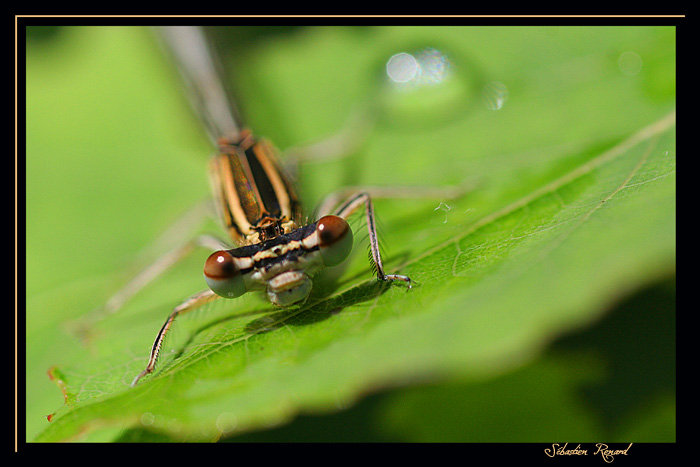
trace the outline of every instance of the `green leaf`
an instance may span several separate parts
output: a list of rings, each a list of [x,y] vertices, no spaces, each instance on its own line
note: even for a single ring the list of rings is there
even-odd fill
[[[673,28],[313,28],[230,49],[240,102],[252,127],[284,148],[316,140],[339,131],[356,111],[374,121],[365,140],[345,159],[312,162],[301,170],[301,193],[312,204],[339,185],[476,186],[460,199],[377,200],[387,269],[409,275],[419,284],[412,289],[376,283],[366,261],[363,223],[353,221],[356,254],[337,281],[319,285],[306,305],[280,311],[255,296],[218,302],[177,320],[165,344],[156,372],[131,389],[129,382],[146,364],[149,347],[172,306],[203,287],[200,268],[209,252],[196,252],[94,328],[86,349],[65,331],[65,323],[100,305],[133,274],[129,259],[189,206],[206,196],[206,141],[180,97],[176,79],[145,30],[134,28],[79,28],[66,30],[50,51],[29,43],[27,62],[27,386],[42,388],[27,393],[27,438],[42,441],[113,438],[118,430],[140,427],[166,440],[214,440],[287,422],[300,413],[323,413],[348,408],[371,392],[447,381],[468,385],[515,375],[505,386],[525,392],[532,378],[561,379],[567,365],[549,357],[527,370],[556,338],[594,324],[617,299],[675,273],[675,89]],[[447,52],[453,66],[446,87],[400,91],[379,77],[389,56],[428,46]],[[629,50],[642,60],[641,70],[631,75],[618,59]],[[411,403],[399,397],[389,425],[400,426]],[[508,93],[499,110],[482,98],[483,89]],[[572,417],[586,417],[576,402],[557,396]],[[598,424],[582,421],[578,438],[596,437]],[[451,435],[440,439],[407,433],[408,440],[465,440]],[[46,390],[46,369],[63,392]],[[51,423],[42,429],[34,420],[54,411]],[[574,423],[566,435],[577,439]],[[666,410],[666,398],[653,406]],[[494,440],[509,439],[492,430]]]

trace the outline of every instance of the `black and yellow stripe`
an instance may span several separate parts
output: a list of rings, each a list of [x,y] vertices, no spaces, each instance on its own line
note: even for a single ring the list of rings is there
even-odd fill
[[[300,204],[292,186],[282,172],[276,160],[274,148],[268,141],[256,141],[248,130],[242,132],[240,138],[234,140],[222,138],[219,142],[220,152],[212,159],[210,167],[213,188],[216,196],[222,218],[231,238],[239,245],[253,244],[265,241],[296,229],[301,217]]]

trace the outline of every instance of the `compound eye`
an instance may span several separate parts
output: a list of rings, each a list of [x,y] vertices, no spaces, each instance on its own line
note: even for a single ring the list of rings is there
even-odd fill
[[[211,254],[205,262],[204,273],[205,280],[210,289],[218,295],[224,298],[234,298],[243,295],[246,291],[244,279],[234,260],[233,256],[225,250],[221,250]]]
[[[319,250],[325,266],[334,266],[343,262],[349,255],[352,249],[353,243],[353,234],[348,224],[343,218],[333,215],[323,216],[318,222],[316,229],[318,234],[319,242]]]

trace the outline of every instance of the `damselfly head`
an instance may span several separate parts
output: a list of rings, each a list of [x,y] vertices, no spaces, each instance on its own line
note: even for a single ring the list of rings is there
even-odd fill
[[[333,215],[328,215],[321,218],[317,223],[316,229],[319,240],[319,250],[325,266],[329,267],[337,265],[343,262],[350,254],[353,244],[353,234],[346,220],[341,217]]]
[[[205,262],[204,271],[205,280],[210,289],[218,295],[225,298],[235,298],[242,295],[247,291],[243,275],[233,256],[228,251],[222,250],[211,254]]]
[[[315,223],[286,234],[279,235],[267,241],[230,250],[218,251],[209,256],[204,267],[204,275],[206,283],[214,293],[225,298],[236,298],[249,291],[266,289],[268,300],[274,304],[284,307],[305,300],[311,291],[312,285],[311,278],[320,270],[326,267],[339,265],[349,256],[353,245],[353,234],[346,220],[338,216],[328,214]]]

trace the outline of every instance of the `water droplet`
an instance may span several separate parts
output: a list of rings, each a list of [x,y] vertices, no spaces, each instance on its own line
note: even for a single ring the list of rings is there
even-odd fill
[[[421,70],[420,79],[423,84],[440,84],[451,76],[451,62],[446,54],[433,48],[429,47],[419,52],[417,59]]]
[[[507,88],[503,83],[496,81],[492,81],[484,86],[482,90],[482,96],[484,103],[489,110],[500,110],[508,99],[509,93]]]
[[[376,101],[387,121],[398,124],[422,125],[438,124],[454,117],[456,113],[464,110],[469,99],[470,80],[466,79],[462,69],[457,70],[447,53],[432,47],[425,47],[413,52],[401,51],[392,55],[386,60],[384,73],[385,82],[381,90],[380,99]]]
[[[388,77],[393,81],[399,83],[405,83],[415,78],[416,74],[419,74],[420,67],[414,56],[407,53],[399,53],[391,57],[387,63],[386,68]]]
[[[387,75],[392,83],[396,84],[400,89],[404,89],[431,84],[438,84],[447,79],[450,75],[450,61],[446,54],[431,47],[427,47],[419,51],[412,53],[401,52],[390,57],[386,65]]]
[[[618,61],[618,66],[621,72],[626,75],[631,76],[635,75],[641,71],[642,65],[642,60],[640,56],[636,53],[632,51],[626,51],[619,56]]]

